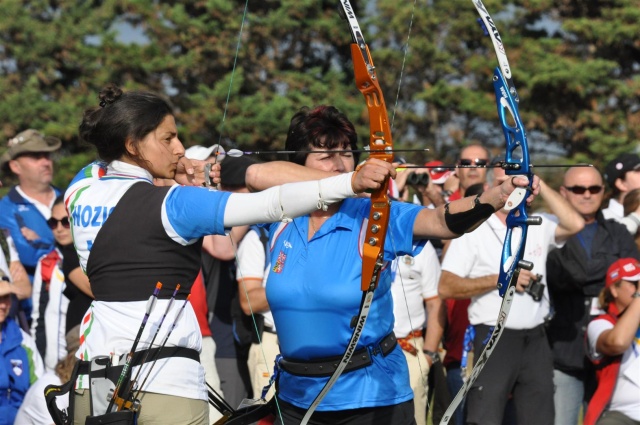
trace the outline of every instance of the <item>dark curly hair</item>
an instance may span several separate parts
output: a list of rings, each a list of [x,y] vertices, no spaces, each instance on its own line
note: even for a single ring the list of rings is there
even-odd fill
[[[312,109],[304,107],[292,117],[285,145],[285,150],[298,151],[307,151],[313,148],[332,149],[348,149],[357,150],[357,134],[353,125],[346,116],[333,106],[320,105]],[[305,163],[308,153],[301,152],[289,155],[289,161],[302,165]],[[354,157],[356,164],[358,161],[358,153],[354,151]]]
[[[157,128],[167,115],[173,115],[173,109],[167,100],[154,93],[143,91],[124,92],[114,84],[110,84],[99,92],[99,106],[85,110],[79,129],[79,135],[81,140],[96,146],[100,158],[108,163],[128,154],[125,143],[129,138],[136,145],[148,134]]]

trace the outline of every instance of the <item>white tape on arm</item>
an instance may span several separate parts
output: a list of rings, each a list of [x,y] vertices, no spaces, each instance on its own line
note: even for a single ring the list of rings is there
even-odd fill
[[[233,194],[229,197],[225,211],[224,220],[225,227],[229,227],[249,224],[282,221],[288,221],[294,218],[311,213],[316,210],[356,195],[351,186],[352,172],[316,181],[290,183],[274,187],[258,193],[244,194]]]

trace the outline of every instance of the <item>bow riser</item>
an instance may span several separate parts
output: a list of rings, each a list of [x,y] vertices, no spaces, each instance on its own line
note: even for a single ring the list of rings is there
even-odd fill
[[[493,81],[498,113],[506,142],[505,162],[509,165],[505,169],[505,175],[527,175],[532,186],[533,178],[530,167],[530,162],[526,133],[519,114],[517,99],[517,93],[514,87],[510,89],[507,81],[498,66],[494,71]],[[516,258],[522,259],[524,255],[528,226],[541,224],[541,217],[528,217],[525,200],[530,193],[530,189],[516,189],[507,202],[506,209],[512,210],[506,219],[507,229],[502,255],[502,263],[497,284],[500,296],[504,297],[507,288],[511,285],[515,285],[517,278],[516,269],[520,267],[530,270],[534,266],[526,261],[515,261]],[[515,228],[521,229],[520,240],[514,257],[512,249],[512,236]]]
[[[524,148],[528,146],[526,132],[519,113],[517,98],[517,93],[514,88],[510,89],[507,81],[501,72],[499,68],[495,68],[493,76],[493,82],[498,114],[503,130],[506,142],[506,147],[505,160],[510,166],[504,170],[507,175],[520,175],[525,174],[531,177],[529,150]]]
[[[370,119],[370,149],[378,151],[369,156],[391,163],[394,155],[390,152],[393,148],[391,132],[387,117],[385,102],[374,70],[373,63],[367,45],[363,48],[354,42],[351,46],[356,86],[365,98]],[[383,263],[383,248],[388,227],[389,216],[388,181],[381,188],[371,193],[371,207],[370,218],[367,227],[363,249],[363,268],[361,290],[366,291],[372,285],[376,286],[379,279],[379,272]]]

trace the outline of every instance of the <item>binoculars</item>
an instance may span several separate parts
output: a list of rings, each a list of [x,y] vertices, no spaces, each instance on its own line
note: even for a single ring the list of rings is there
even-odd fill
[[[407,177],[407,184],[412,185],[424,185],[424,186],[428,185],[429,181],[429,174],[427,173],[419,173],[411,172]]]

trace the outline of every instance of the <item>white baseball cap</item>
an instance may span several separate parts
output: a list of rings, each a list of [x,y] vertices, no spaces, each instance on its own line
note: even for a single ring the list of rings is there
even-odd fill
[[[217,145],[214,145],[210,147],[205,147],[200,145],[196,145],[186,149],[185,154],[186,158],[201,160],[207,160],[211,155]]]

